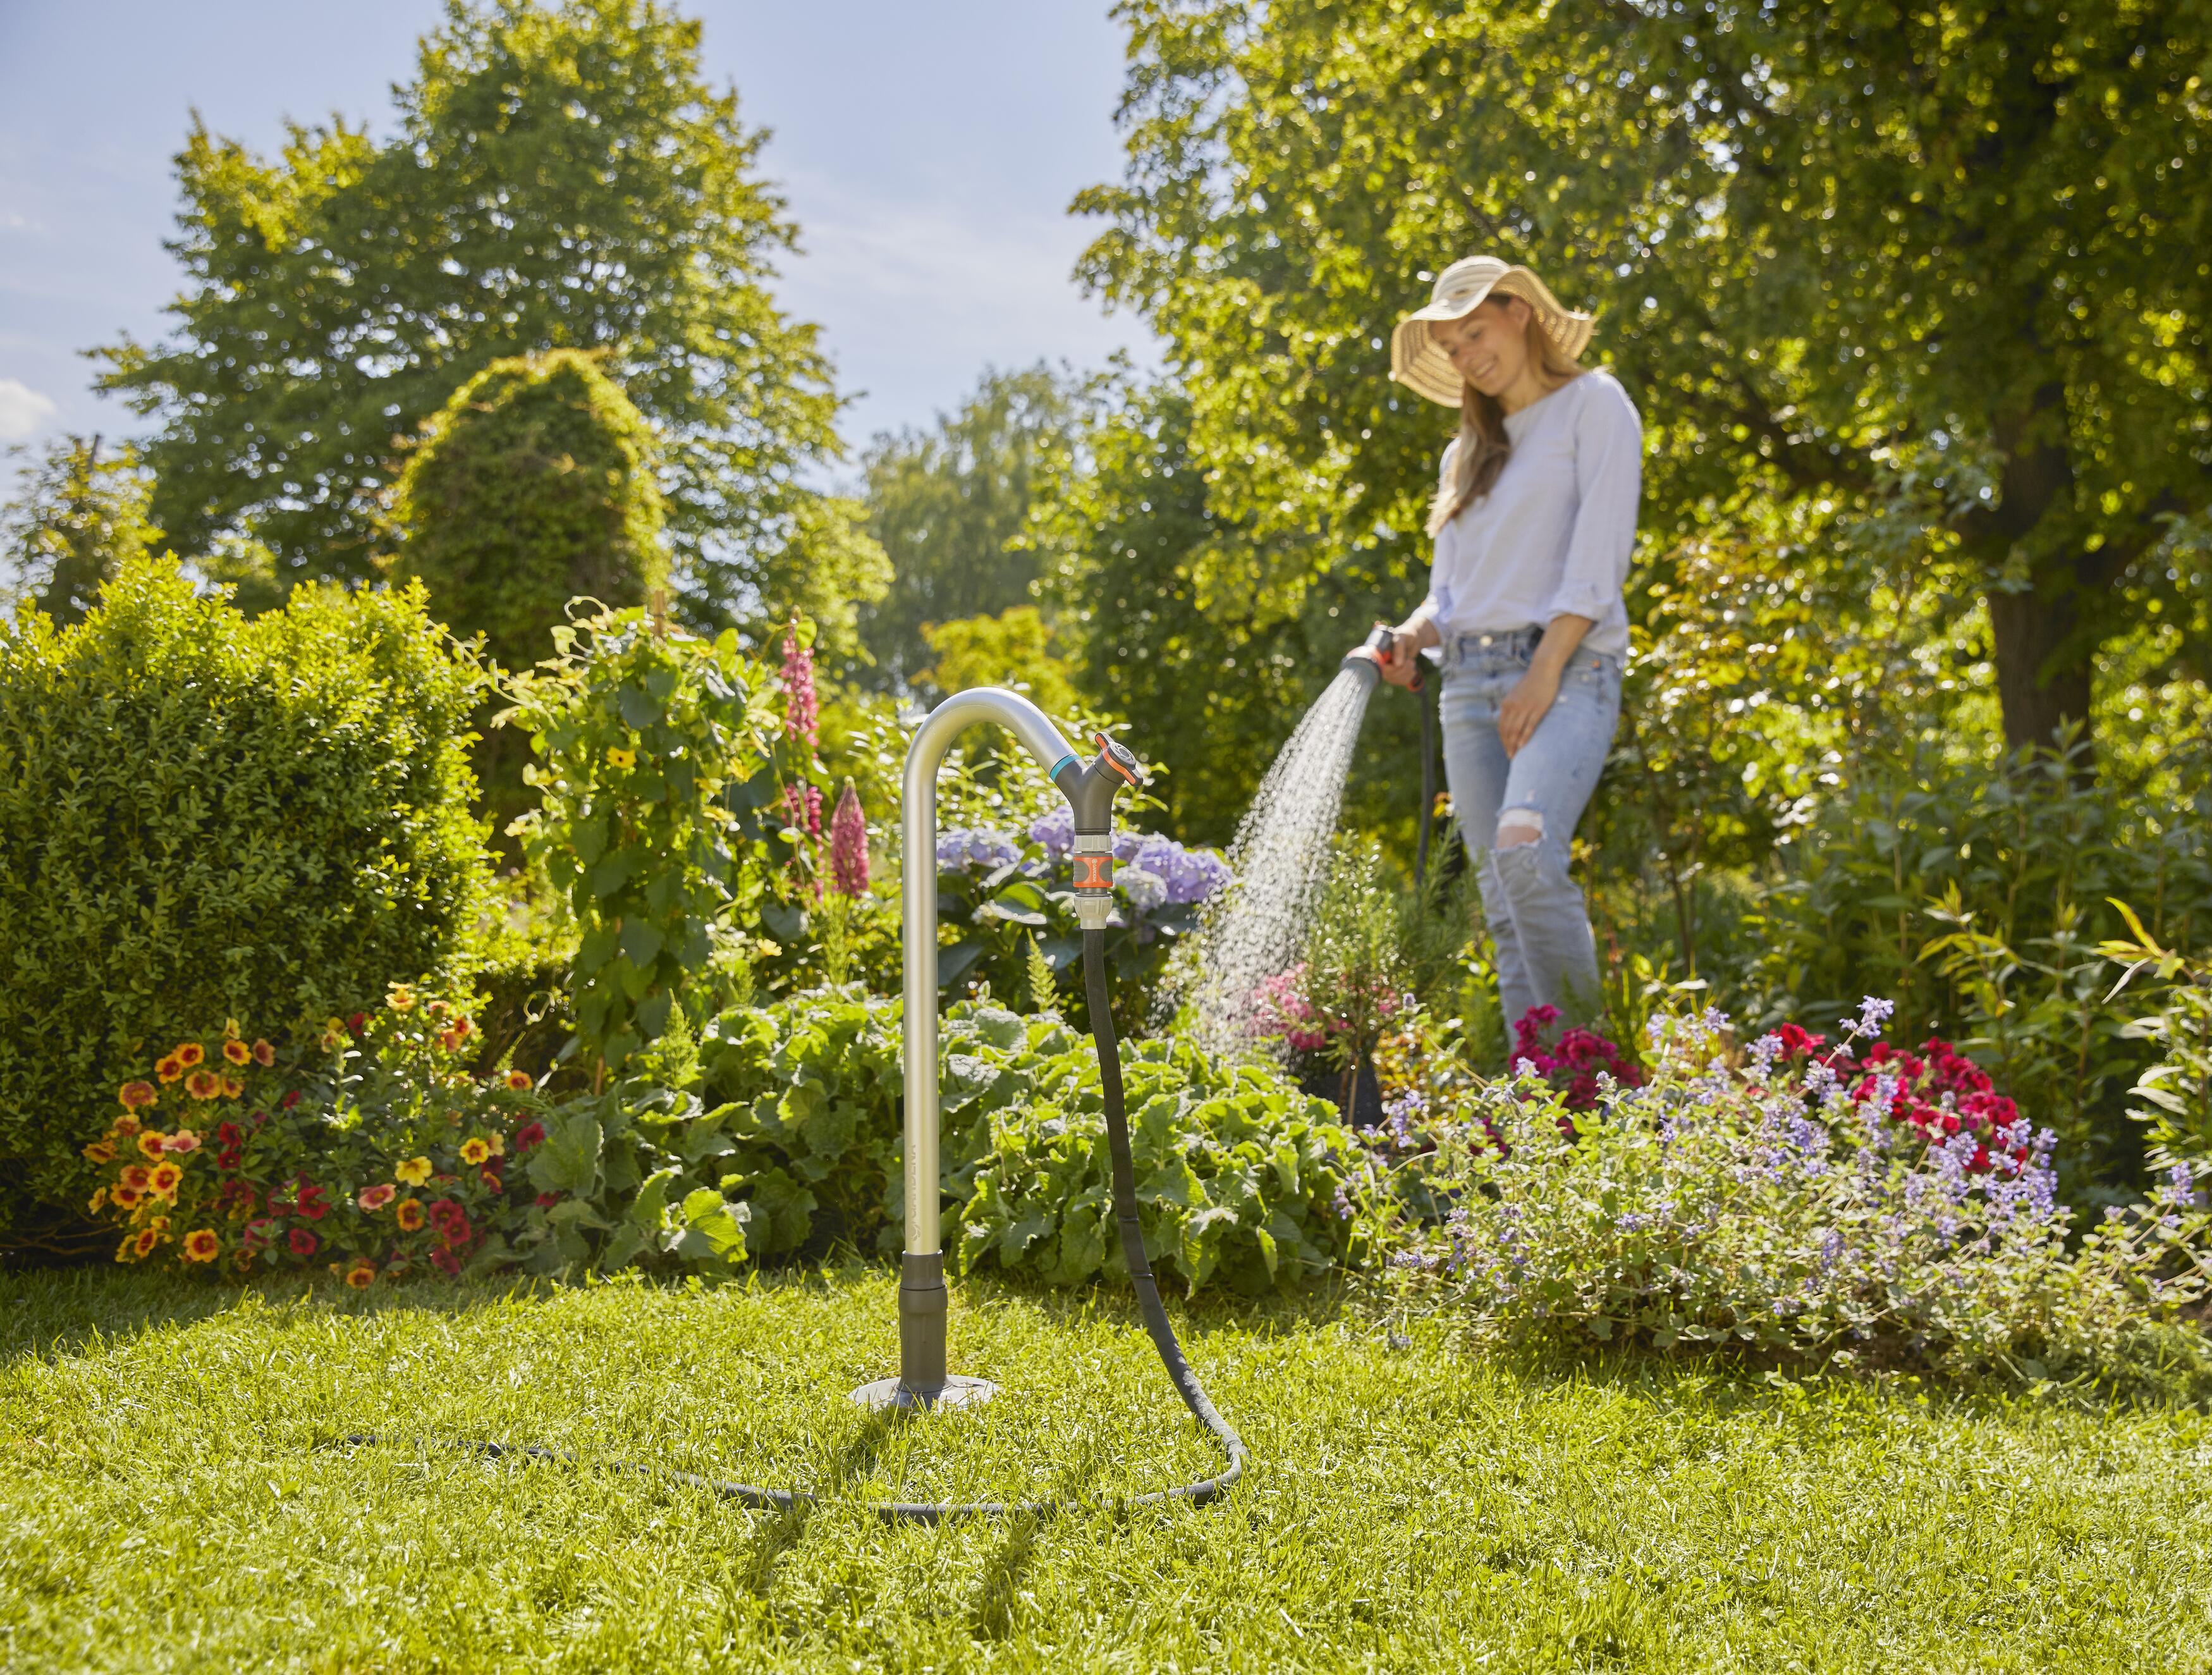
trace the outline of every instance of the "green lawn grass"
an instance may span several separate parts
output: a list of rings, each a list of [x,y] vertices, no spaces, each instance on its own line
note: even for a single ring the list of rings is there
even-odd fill
[[[110,1271],[0,1277],[0,1667],[9,1671],[273,1668],[1419,1670],[2203,1670],[2212,1660],[2212,1532],[2204,1416],[1822,1383],[1808,1387],[1630,1356],[1580,1370],[1472,1356],[1433,1327],[1402,1346],[1328,1300],[1194,1309],[1184,1323],[1190,1358],[1255,1454],[1243,1484],[1214,1508],[1117,1512],[1115,1497],[1211,1473],[1218,1459],[1175,1400],[1122,1294],[1061,1297],[974,1284],[957,1293],[955,1366],[1003,1382],[1003,1398],[981,1411],[887,1423],[851,1406],[849,1388],[890,1368],[894,1282],[859,1268],[693,1291],[628,1283],[532,1294],[460,1285],[381,1293],[234,1288]],[[1067,1495],[1090,1508],[1051,1520],[892,1527],[847,1504],[762,1514],[665,1483],[412,1446],[343,1450],[327,1445],[356,1429],[544,1440],[599,1461],[643,1458],[848,1498]]]

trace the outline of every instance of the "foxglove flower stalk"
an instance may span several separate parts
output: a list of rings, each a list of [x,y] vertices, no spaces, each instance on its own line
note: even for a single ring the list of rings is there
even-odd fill
[[[830,827],[830,857],[833,889],[848,898],[864,896],[869,889],[869,862],[865,816],[852,778],[847,778],[834,812]]]

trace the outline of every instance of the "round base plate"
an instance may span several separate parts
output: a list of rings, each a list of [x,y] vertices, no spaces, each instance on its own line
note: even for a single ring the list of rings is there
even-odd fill
[[[877,1410],[929,1410],[977,1405],[988,1401],[998,1393],[998,1386],[984,1379],[950,1374],[945,1385],[936,1392],[908,1390],[896,1377],[880,1379],[853,1391],[851,1398],[858,1404]]]

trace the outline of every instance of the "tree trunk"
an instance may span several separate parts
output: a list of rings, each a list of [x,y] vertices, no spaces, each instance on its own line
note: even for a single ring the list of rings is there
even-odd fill
[[[2045,585],[2022,592],[1989,591],[1986,597],[1992,632],[1998,691],[2007,747],[2013,752],[2027,744],[2052,748],[2057,730],[2069,722],[2081,723],[2086,740],[2091,702],[2092,649],[2076,635],[2080,612],[2092,603],[2077,588],[2052,587],[2057,577],[2038,577]]]

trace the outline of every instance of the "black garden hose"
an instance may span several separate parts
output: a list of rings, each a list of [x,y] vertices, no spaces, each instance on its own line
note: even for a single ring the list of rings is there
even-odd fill
[[[1086,991],[1098,1058],[1110,1158],[1113,1206],[1131,1279],[1146,1325],[1170,1379],[1188,1408],[1222,1447],[1228,1464],[1218,1475],[1170,1489],[1133,1496],[1118,1504],[1135,1508],[1185,1500],[1200,1506],[1225,1493],[1241,1477],[1247,1453],[1237,1433],[1214,1408],[1183,1355],[1162,1302],[1145,1251],[1138,1215],[1131,1145],[1126,1117],[1118,1044],[1109,1008],[1102,929],[1082,932]],[[778,1510],[825,1502],[810,1491],[775,1489],[723,1480],[663,1465],[613,1462],[609,1468],[620,1474],[655,1477],[757,1509]],[[869,1509],[889,1520],[933,1523],[954,1516],[1050,1515],[1074,1508],[1068,1501],[1010,1502],[869,1502]],[[495,1459],[510,1456],[574,1465],[574,1454],[541,1445],[441,1440],[440,1446],[462,1448]],[[394,1440],[378,1434],[358,1433],[337,1439],[340,1447],[368,1446]]]

